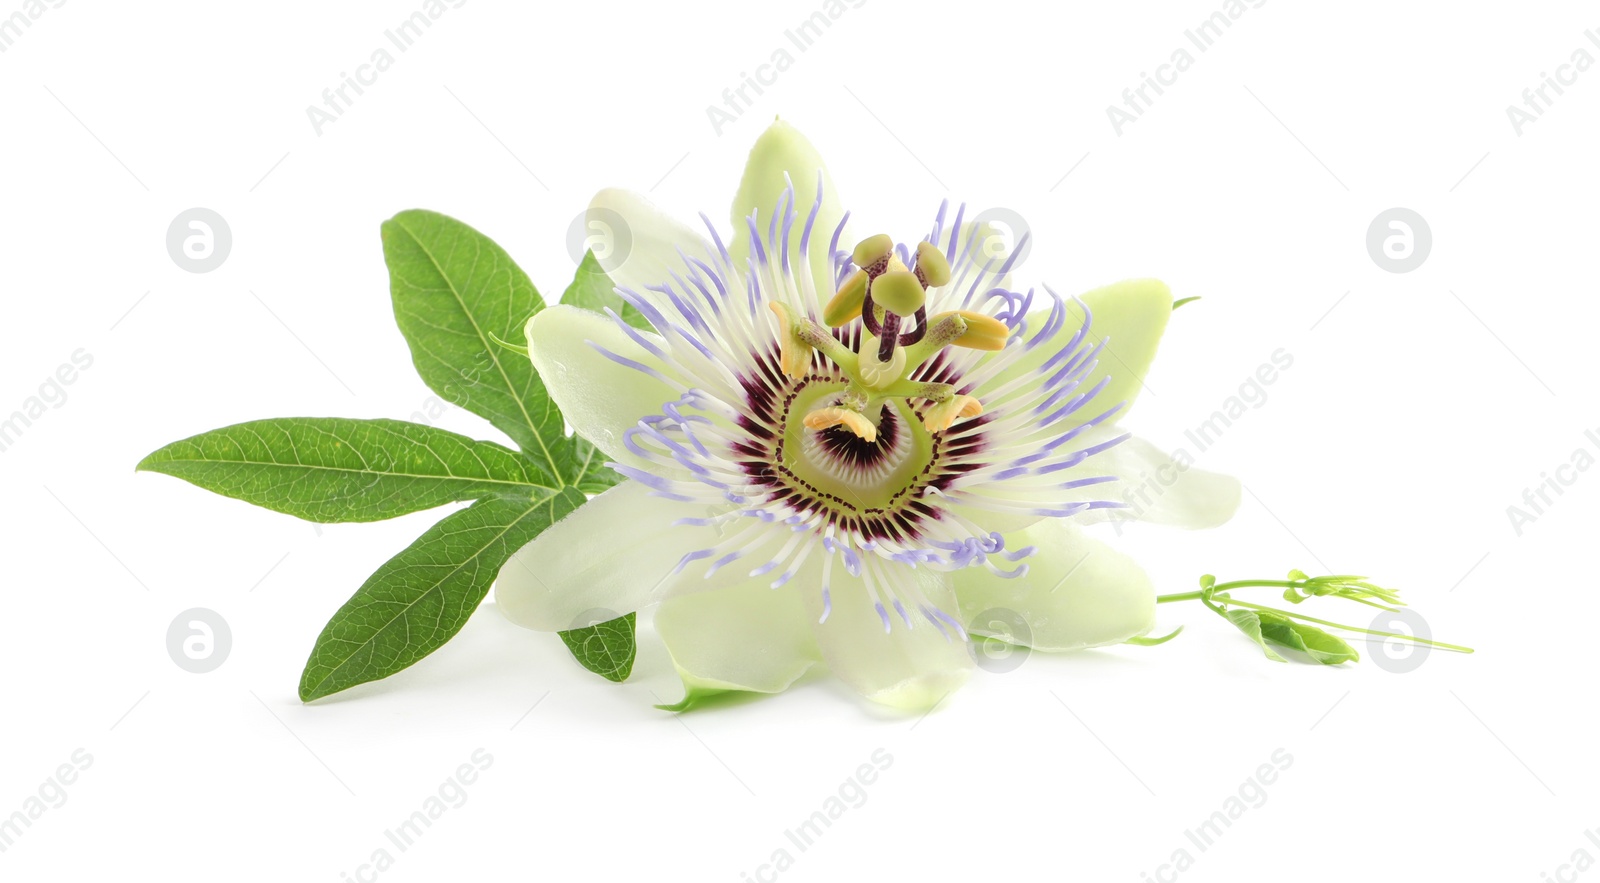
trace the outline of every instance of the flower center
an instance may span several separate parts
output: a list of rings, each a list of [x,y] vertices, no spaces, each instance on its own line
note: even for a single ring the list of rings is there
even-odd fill
[[[826,369],[781,384],[774,392],[772,409],[760,409],[742,422],[751,437],[734,448],[743,472],[752,483],[763,489],[766,503],[779,503],[798,513],[791,523],[807,522],[829,536],[837,531],[857,538],[853,542],[883,540],[906,543],[921,535],[925,523],[941,516],[923,497],[926,487],[945,487],[957,474],[941,462],[942,437],[926,430],[914,409],[905,401],[885,400],[860,416],[872,428],[870,439],[843,423],[817,428],[812,427],[811,415],[847,395],[851,386],[838,372]]]
[[[905,413],[911,399],[926,401],[919,418],[928,433],[941,433],[958,420],[982,414],[982,404],[973,396],[958,394],[952,384],[911,380],[918,368],[949,345],[992,351],[1004,348],[1011,329],[993,317],[967,310],[943,312],[930,318],[926,313],[927,290],[948,284],[952,275],[945,255],[929,241],[919,243],[911,268],[901,261],[889,236],[880,233],[857,244],[852,259],[858,268],[826,305],[822,316],[829,326],[844,327],[859,321],[858,347],[852,349],[827,329],[805,317],[795,318],[784,304],[774,301],[770,306],[781,322],[780,363],[785,375],[802,378],[811,368],[813,353],[820,352],[847,380],[841,393],[807,411],[803,424],[815,431],[842,428],[867,443],[874,442],[884,413]]]
[[[902,402],[885,401],[860,417],[871,425],[870,438],[841,423],[814,429],[809,426],[810,417],[849,388],[843,383],[808,378],[790,401],[781,450],[775,452],[777,465],[787,470],[799,486],[840,501],[843,506],[860,510],[882,509],[893,505],[932,462],[933,445],[931,436],[917,424]]]

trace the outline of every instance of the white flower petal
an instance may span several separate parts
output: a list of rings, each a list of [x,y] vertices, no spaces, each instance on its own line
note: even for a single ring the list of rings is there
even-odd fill
[[[512,556],[500,571],[494,594],[502,613],[519,625],[536,630],[559,631],[585,624],[583,615],[597,609],[618,617],[675,594],[731,587],[748,580],[748,568],[726,567],[705,578],[705,562],[698,561],[675,573],[685,554],[710,546],[717,539],[711,527],[673,524],[680,518],[708,515],[684,504],[651,495],[648,486],[628,480],[592,499],[550,527]]]
[[[896,616],[888,633],[870,599],[862,580],[845,575],[842,568],[835,565],[831,590],[831,610],[826,622],[817,623],[823,609],[820,592],[803,593],[811,614],[812,626],[824,659],[834,674],[873,702],[908,711],[926,710],[963,684],[973,665],[966,642],[947,625],[943,633],[924,618],[915,615],[912,629]],[[957,608],[946,576],[920,568],[913,572],[926,599],[954,617]]]
[[[1142,521],[1188,529],[1216,528],[1231,519],[1240,503],[1241,485],[1234,477],[1193,467],[1193,457],[1180,448],[1175,459],[1147,440],[1134,436],[1084,461],[1082,465],[1060,473],[1066,479],[1098,474],[1119,475],[1120,481],[1071,491],[1068,500],[1104,499],[1127,504],[1125,508],[1095,509],[1075,518],[1076,523],[1085,524],[1112,521]],[[1119,426],[1084,434],[1089,444],[1120,434]]]
[[[596,349],[595,345],[658,371],[664,369],[660,361],[621,330],[609,317],[576,307],[556,304],[535,315],[526,326],[530,357],[549,394],[575,431],[599,447],[611,460],[632,464],[638,461],[624,446],[624,433],[647,415],[660,414],[665,403],[678,399],[678,393],[664,381],[613,360]],[[660,339],[647,332],[638,332],[652,343]]]
[[[653,297],[646,287],[672,283],[674,273],[683,276],[687,268],[678,251],[704,260],[710,252],[710,245],[701,233],[660,211],[642,195],[622,189],[605,189],[596,194],[586,211],[585,220],[591,248],[600,264],[615,285],[628,288],[645,297]]]
[[[819,171],[822,175],[822,202],[812,228],[809,249],[812,278],[821,301],[825,302],[833,293],[833,271],[828,246],[844,212],[832,178],[816,148],[796,128],[779,119],[767,128],[752,147],[731,211],[732,237],[730,248],[734,266],[742,271],[746,264],[750,241],[747,220],[753,210],[757,214],[758,228],[764,236],[779,201],[792,181],[795,205],[785,208],[797,216],[790,244],[791,255],[798,259],[800,237],[808,214],[816,201]],[[845,233],[840,240],[840,248],[849,250],[854,244]]]
[[[1046,518],[1033,526],[1006,536],[1008,550],[1036,546],[1025,575],[1009,579],[999,578],[983,567],[969,567],[952,575],[962,615],[973,633],[1003,638],[1044,651],[1067,651],[1116,643],[1147,633],[1154,624],[1156,604],[1153,583],[1140,566],[1130,557],[1090,537],[1063,518]],[[1014,616],[1026,624],[1026,631],[1016,628]]]
[[[1123,421],[1140,392],[1172,312],[1172,296],[1167,286],[1158,280],[1140,279],[1119,282],[1079,295],[1090,310],[1092,323],[1087,339],[1091,345],[1108,338],[1106,345],[1099,355],[1097,368],[1082,379],[1080,389],[1089,390],[1109,375],[1109,384],[1073,416],[1066,418],[1065,426],[1077,425],[1120,403],[1125,403],[1113,419]],[[989,385],[996,388],[1037,369],[1082,327],[1084,315],[1077,303],[1067,302],[1068,317],[1053,339],[1044,341],[1001,371]],[[1030,324],[1044,321],[1044,313],[1029,315]]]
[[[774,693],[783,691],[822,658],[810,626],[810,615],[801,594],[816,591],[816,577],[804,570],[797,578],[776,589],[770,587],[771,578],[750,580],[736,587],[679,596],[663,601],[653,622],[688,690],[733,690]]]
[[[1142,521],[1188,529],[1216,528],[1231,519],[1240,503],[1241,485],[1234,477],[1195,468],[1192,455],[1180,447],[1175,458],[1143,438],[1132,436],[1106,450],[1090,456],[1077,466],[1049,474],[1050,481],[1064,484],[1094,477],[1114,476],[1118,480],[1057,491],[1056,503],[1102,502],[1123,504],[1119,507],[1092,509],[1070,517],[1078,525],[1112,522]],[[997,512],[966,506],[961,512],[985,530],[1008,533],[1051,519],[1018,512]],[[1080,449],[1100,444],[1126,433],[1120,425],[1094,427],[1076,438],[1074,447]],[[990,496],[1007,500],[1005,488],[988,491]]]

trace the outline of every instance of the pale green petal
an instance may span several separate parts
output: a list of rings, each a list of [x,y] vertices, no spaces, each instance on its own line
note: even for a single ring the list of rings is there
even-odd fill
[[[681,593],[727,588],[747,581],[749,568],[724,567],[707,579],[703,560],[674,573],[684,554],[713,545],[719,537],[712,527],[673,524],[680,518],[715,516],[694,506],[651,496],[645,485],[627,480],[592,499],[550,527],[512,556],[500,571],[494,593],[499,608],[511,621],[528,628],[547,631],[566,630],[586,623],[582,615],[599,609],[617,617]]]
[[[804,592],[812,625],[824,659],[834,674],[873,702],[910,712],[929,709],[964,683],[973,665],[966,643],[946,625],[944,635],[924,618],[915,615],[911,629],[894,614],[891,628],[887,634],[861,580],[845,575],[841,567],[833,567],[832,608],[826,622],[817,623],[823,608],[820,592]],[[947,575],[920,569],[913,571],[927,600],[954,616],[957,609]]]
[[[525,327],[532,363],[553,399],[575,431],[596,445],[609,459],[634,465],[639,461],[625,450],[623,434],[648,415],[661,413],[663,404],[678,399],[678,393],[665,382],[606,357],[592,343],[615,354],[661,371],[661,362],[632,339],[607,316],[573,306],[554,305],[535,315]],[[638,333],[652,343],[660,339],[647,331]]]
[[[1122,507],[1092,509],[1070,517],[1074,524],[1141,521],[1188,529],[1216,528],[1230,520],[1240,503],[1241,487],[1237,478],[1196,468],[1191,452],[1179,446],[1171,455],[1143,438],[1132,436],[1088,458],[1079,465],[1051,474],[1052,479],[1065,483],[1093,477],[1116,476],[1117,481],[1055,491],[1053,502],[1068,503],[1101,501],[1126,504]],[[1011,533],[1042,521],[1038,516],[983,510],[967,505],[961,512],[984,530]],[[1092,447],[1126,433],[1121,426],[1096,426],[1074,439],[1074,449]],[[1001,483],[986,489],[986,495],[1007,499],[1005,484]]]
[[[1143,279],[1125,281],[1095,289],[1080,296],[1092,314],[1092,325],[1085,343],[1090,346],[1105,338],[1110,338],[1098,357],[1098,367],[1083,379],[1080,389],[1089,391],[1107,375],[1111,378],[1106,388],[1074,415],[1067,417],[1064,426],[1076,425],[1121,402],[1125,403],[1114,419],[1123,421],[1139,395],[1172,311],[1172,294],[1166,285],[1158,280]],[[1067,301],[1068,317],[1052,343],[1046,340],[1006,368],[988,385],[994,389],[1037,368],[1083,326],[1083,310],[1071,300]],[[1030,324],[1043,321],[1044,313],[1029,316]]]
[[[654,616],[655,625],[690,695],[730,690],[775,693],[786,689],[822,657],[810,627],[810,615],[800,594],[817,591],[815,567],[776,589],[770,587],[771,577],[758,578],[727,589],[683,595],[663,601]]]
[[[679,252],[705,260],[711,247],[701,232],[660,211],[642,195],[622,189],[604,189],[594,196],[585,216],[590,245],[603,269],[617,286],[628,288],[645,297],[653,297],[646,287],[653,285],[672,284],[672,274],[684,275],[687,267]]]
[[[1171,455],[1143,438],[1135,436],[1085,460],[1082,465],[1060,473],[1064,480],[1093,475],[1118,475],[1121,481],[1078,489],[1065,494],[1068,501],[1105,500],[1126,503],[1126,508],[1095,509],[1074,518],[1080,524],[1114,521],[1142,521],[1188,529],[1216,528],[1231,519],[1240,503],[1241,485],[1234,477],[1197,468],[1189,451],[1180,447]],[[1083,436],[1086,445],[1121,434],[1121,427],[1097,428]]]
[[[1067,651],[1118,643],[1149,632],[1155,621],[1155,590],[1149,577],[1132,558],[1088,536],[1063,518],[1047,518],[1028,528],[1006,536],[1008,550],[1036,546],[1036,553],[1025,559],[1029,570],[1023,576],[1002,580],[983,567],[970,567],[953,574],[960,609],[973,634],[999,637],[1044,651]],[[1016,616],[1027,626],[1025,632],[1014,625]]]
[[[1023,529],[1041,520],[1044,516],[1039,516],[1014,512],[1002,512],[983,509],[972,506],[963,506],[960,511],[962,515],[970,520],[985,533],[997,532],[1006,534]]]
[[[748,218],[752,211],[757,212],[758,228],[764,236],[779,200],[791,180],[795,194],[795,225],[790,240],[791,254],[798,260],[800,238],[807,216],[815,202],[819,170],[822,174],[823,195],[821,207],[812,229],[810,248],[812,274],[820,299],[825,302],[833,293],[832,266],[827,247],[844,212],[832,178],[815,147],[796,128],[778,119],[764,131],[752,148],[731,211],[733,238],[729,248],[736,268],[743,268],[749,252]],[[839,246],[847,249],[854,245],[846,233]]]

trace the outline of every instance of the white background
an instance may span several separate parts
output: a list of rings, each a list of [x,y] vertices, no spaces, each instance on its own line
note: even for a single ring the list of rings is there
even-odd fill
[[[73,1],[42,14],[0,56],[1,413],[10,414],[80,348],[94,363],[0,458],[4,546],[2,815],[18,809],[80,747],[94,762],[0,857],[5,880],[117,878],[140,867],[162,880],[346,880],[381,846],[396,854],[383,881],[499,876],[743,881],[784,847],[795,861],[780,880],[901,879],[1243,880],[1274,872],[1307,879],[1558,879],[1599,821],[1593,741],[1594,540],[1600,472],[1589,470],[1518,534],[1506,512],[1600,430],[1594,391],[1597,72],[1587,72],[1518,136],[1505,111],[1600,28],[1592,5],[1264,4],[1246,13],[1119,136],[1105,113],[1220,3],[853,5],[804,53],[783,36],[821,3],[466,4],[450,10],[320,137],[305,114],[421,3],[117,4]],[[393,323],[377,225],[398,210],[423,206],[459,216],[501,242],[552,299],[572,277],[565,231],[596,188],[627,185],[686,217],[702,209],[723,224],[747,147],[774,114],[795,122],[825,152],[847,203],[866,226],[915,239],[943,197],[1020,212],[1037,241],[1020,279],[1069,291],[1150,274],[1201,300],[1176,314],[1131,426],[1174,449],[1281,347],[1294,363],[1198,462],[1240,476],[1249,492],[1232,524],[1196,535],[1142,526],[1097,534],[1138,555],[1165,592],[1186,591],[1203,571],[1233,578],[1358,571],[1403,589],[1438,637],[1479,647],[1476,656],[1435,653],[1405,676],[1366,660],[1339,670],[1267,662],[1224,623],[1188,604],[1161,609],[1161,626],[1189,625],[1172,644],[1044,658],[974,681],[923,720],[878,713],[824,673],[777,698],[675,718],[649,707],[679,690],[662,650],[644,634],[635,678],[617,687],[580,670],[553,636],[516,629],[486,605],[452,644],[407,672],[306,707],[294,695],[300,667],[324,621],[374,568],[439,516],[318,528],[132,468],[160,444],[243,419],[297,415],[409,418],[430,402]],[[190,675],[167,658],[167,624],[192,606],[214,608],[232,625],[233,653],[215,673]],[[232,227],[233,253],[214,273],[187,273],[166,254],[167,224],[192,205],[216,209]],[[1366,253],[1367,224],[1392,205],[1416,209],[1432,227],[1433,253],[1414,273],[1387,273]],[[400,854],[384,838],[480,748],[494,763],[412,848]],[[881,747],[894,764],[804,853],[784,838]],[[1294,763],[1208,851],[1184,838],[1280,748]],[[785,46],[795,61],[742,117],[715,132],[705,109]],[[497,438],[477,417],[451,409],[437,425]],[[1194,866],[1160,869],[1182,847]]]

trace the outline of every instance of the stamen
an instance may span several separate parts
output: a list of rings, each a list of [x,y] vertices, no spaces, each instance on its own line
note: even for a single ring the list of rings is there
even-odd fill
[[[983,413],[983,407],[979,400],[969,395],[955,395],[945,402],[935,404],[925,412],[923,418],[924,426],[931,432],[941,432],[947,429],[958,419],[975,417]]]
[[[864,270],[857,269],[838,290],[824,307],[823,320],[828,326],[839,327],[863,315],[862,311],[867,289],[868,276]]]
[[[969,310],[959,310],[937,314],[930,320],[936,335],[942,331],[947,334],[953,331],[954,335],[946,342],[950,345],[987,351],[998,351],[1004,349],[1011,332],[1005,324],[985,314]],[[959,327],[953,323],[954,318],[961,320]],[[941,329],[947,322],[951,324]]]
[[[777,301],[769,301],[769,308],[778,317],[780,325],[779,341],[780,349],[780,368],[787,376],[798,378],[804,376],[810,369],[814,350],[801,336],[787,306]]]
[[[811,430],[822,430],[834,426],[843,426],[865,441],[877,441],[877,427],[860,412],[836,406],[818,408],[810,412],[804,417],[804,425]]]

